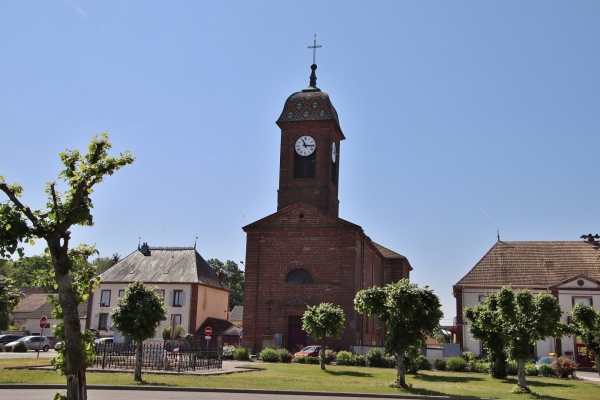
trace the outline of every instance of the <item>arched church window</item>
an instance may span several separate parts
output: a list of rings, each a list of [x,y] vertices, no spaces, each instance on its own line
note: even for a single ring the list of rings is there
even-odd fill
[[[287,283],[302,283],[304,284],[313,282],[313,279],[309,271],[305,269],[298,268],[291,271],[288,274],[285,281]]]

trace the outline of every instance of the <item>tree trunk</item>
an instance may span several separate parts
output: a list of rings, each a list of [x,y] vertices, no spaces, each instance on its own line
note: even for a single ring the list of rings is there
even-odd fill
[[[82,343],[81,327],[77,309],[78,303],[71,284],[71,279],[68,273],[68,265],[69,261],[65,255],[60,255],[52,254],[54,263],[55,274],[55,278],[58,288],[60,305],[62,309],[63,317],[65,346],[64,355],[66,367],[67,389],[67,400],[87,400],[86,372],[86,364],[85,349]]]
[[[517,359],[518,369],[518,384],[520,387],[527,388],[526,378],[525,371],[525,361],[521,359],[519,359],[518,361]]]
[[[321,352],[321,359],[320,366],[321,370],[326,370],[325,362],[326,360],[325,356],[326,350],[326,348],[325,343],[322,343]]]
[[[594,352],[595,364],[597,370],[600,376],[600,353],[596,352]]]
[[[398,354],[397,357],[397,373],[396,384],[400,386],[401,387],[405,388],[407,387],[405,379],[404,357],[404,354]]]
[[[135,368],[134,369],[134,381],[141,382],[142,382],[142,349],[143,343],[141,340],[136,342]]]

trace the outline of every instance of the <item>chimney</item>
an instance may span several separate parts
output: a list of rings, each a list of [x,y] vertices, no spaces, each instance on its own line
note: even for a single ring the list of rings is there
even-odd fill
[[[148,242],[144,242],[139,250],[140,250],[143,255],[146,256],[150,256],[151,254],[150,249],[147,243]]]
[[[581,235],[580,238],[584,239],[587,243],[592,244],[598,244],[597,240],[595,240],[600,238],[600,235],[596,234],[597,235],[592,235],[591,233],[587,235]]]
[[[225,272],[223,271],[219,271],[218,275],[219,283],[222,285],[224,282],[225,276]]]

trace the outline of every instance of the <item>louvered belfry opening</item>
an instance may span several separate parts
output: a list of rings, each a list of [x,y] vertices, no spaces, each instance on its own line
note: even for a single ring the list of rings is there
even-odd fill
[[[298,179],[307,178],[315,178],[316,174],[316,152],[315,152],[308,156],[302,156],[294,152],[294,178]]]

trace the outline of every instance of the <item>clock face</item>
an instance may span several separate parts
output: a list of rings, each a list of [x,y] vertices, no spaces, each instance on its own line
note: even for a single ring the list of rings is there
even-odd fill
[[[336,162],[337,154],[337,150],[335,142],[333,142],[332,145],[332,162],[334,163]]]
[[[316,142],[314,138],[310,136],[302,136],[298,138],[295,144],[295,149],[298,154],[302,156],[309,156],[315,151],[316,147]]]

